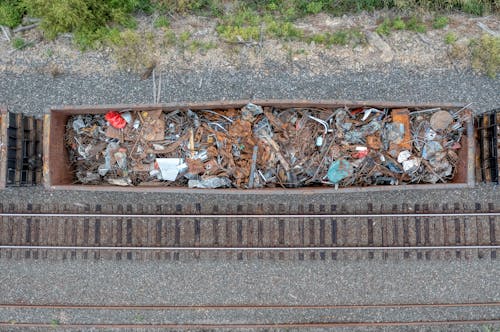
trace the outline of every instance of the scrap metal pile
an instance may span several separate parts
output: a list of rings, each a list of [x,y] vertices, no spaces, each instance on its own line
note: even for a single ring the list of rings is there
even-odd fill
[[[459,159],[458,152],[469,114],[463,110],[453,111],[437,109],[422,110],[361,108],[340,108],[336,109],[304,108],[280,109],[249,104],[240,109],[210,110],[193,111],[186,109],[166,111],[160,109],[143,111],[132,110],[110,111],[106,114],[79,115],[70,117],[67,124],[65,139],[70,161],[74,167],[76,183],[87,184],[186,186],[193,188],[209,188],[230,187],[235,188],[294,187],[329,185],[337,187],[449,182],[454,176]]]

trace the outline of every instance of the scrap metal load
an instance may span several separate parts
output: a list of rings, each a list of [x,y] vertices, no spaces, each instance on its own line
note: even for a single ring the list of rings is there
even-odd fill
[[[110,110],[107,114],[94,114],[70,116],[65,133],[65,141],[77,183],[90,184],[169,186],[197,188],[239,188],[243,189],[273,187],[334,186],[338,187],[411,184],[449,182],[453,179],[460,159],[459,152],[464,144],[462,138],[466,133],[465,121],[470,117],[469,110],[417,109],[338,108],[334,109],[312,108],[298,108],[280,109],[249,104],[239,109],[216,109],[193,111],[188,109],[143,111],[132,109],[118,112]]]

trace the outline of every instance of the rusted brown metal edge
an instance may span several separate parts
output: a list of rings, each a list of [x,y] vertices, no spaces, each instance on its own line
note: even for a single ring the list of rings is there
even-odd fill
[[[117,110],[131,108],[151,109],[160,108],[170,109],[177,108],[188,108],[196,110],[215,108],[222,108],[241,107],[250,102],[262,106],[295,107],[324,107],[326,108],[348,106],[354,107],[375,106],[386,108],[403,108],[407,107],[430,108],[440,107],[447,108],[461,108],[465,106],[463,103],[439,103],[441,102],[425,103],[397,102],[379,101],[372,100],[368,101],[336,100],[308,100],[302,99],[298,100],[282,99],[258,99],[254,100],[215,101],[201,102],[179,102],[156,104],[118,104],[96,105],[80,105],[76,106],[68,105],[50,107],[45,113],[64,111],[100,111],[104,109],[113,109]]]
[[[449,109],[461,109],[467,106],[462,103],[422,103],[375,101],[327,100],[314,100],[264,99],[260,100],[213,101],[205,102],[180,102],[157,104],[125,104],[62,106],[55,106],[48,109],[44,117],[43,154],[43,181],[46,189],[65,190],[100,191],[131,192],[131,187],[122,187],[107,185],[53,185],[50,176],[51,162],[50,153],[50,114],[55,113],[77,114],[90,113],[100,113],[104,110],[140,109],[144,110],[161,108],[165,110],[170,110],[180,108],[196,110],[224,108],[239,108],[250,102],[262,106],[272,106],[285,108],[289,107],[302,108],[313,107],[317,108],[350,107],[407,108],[416,108],[423,109],[439,107]],[[233,188],[212,190],[171,187],[146,187],[136,186],[132,191],[143,192],[193,193],[248,194],[314,194],[340,192],[338,193],[393,191],[397,190],[406,191],[410,190],[457,189],[475,186],[475,159],[474,128],[472,118],[467,123],[467,154],[466,181],[462,183],[428,184],[388,186],[354,187],[340,188],[336,191],[333,187],[285,188],[248,189],[242,190]]]
[[[316,187],[294,188],[276,188],[254,189],[218,188],[220,189],[201,189],[174,187],[155,187],[143,186],[125,187],[106,185],[45,185],[46,189],[73,191],[75,190],[82,191],[90,191],[129,192],[156,192],[176,194],[219,194],[240,195],[244,194],[259,195],[292,195],[296,194],[303,195],[328,194],[337,193],[341,194],[346,193],[373,192],[396,191],[424,190],[455,189],[461,189],[471,187],[468,183],[447,183],[445,184],[427,184],[382,186],[360,187],[352,187],[340,188],[336,191],[334,187]]]
[[[467,133],[468,141],[467,139],[468,144],[467,149],[468,154],[467,155],[467,183],[468,187],[474,187],[475,183],[475,159],[476,149],[474,129],[473,118],[471,117],[467,122]]]
[[[8,135],[8,129],[9,121],[7,109],[6,107],[0,106],[0,189],[5,188],[6,184],[7,169]]]
[[[42,149],[43,153],[42,160],[43,164],[42,169],[42,180],[43,184],[46,188],[50,187],[51,182],[50,171],[49,173],[50,161],[49,155],[50,149],[50,114],[46,113],[43,117],[43,138],[42,136],[43,144]]]

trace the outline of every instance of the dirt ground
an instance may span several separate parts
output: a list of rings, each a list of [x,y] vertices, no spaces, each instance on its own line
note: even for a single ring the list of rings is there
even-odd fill
[[[153,17],[139,17],[139,33],[144,37],[146,33],[152,33],[154,45],[138,56],[151,59],[156,62],[156,70],[191,70],[199,68],[230,69],[254,69],[263,68],[270,63],[280,66],[286,66],[287,70],[308,71],[312,74],[337,73],[344,71],[356,71],[373,70],[389,64],[400,67],[407,66],[417,69],[445,68],[459,70],[470,68],[470,61],[461,45],[465,46],[471,38],[477,38],[485,33],[484,26],[490,29],[490,33],[500,33],[500,20],[497,16],[475,17],[462,14],[449,15],[449,24],[443,29],[429,29],[424,33],[403,30],[393,31],[387,36],[381,36],[374,31],[389,12],[375,12],[339,17],[322,14],[308,17],[294,24],[307,33],[332,33],[341,29],[355,28],[362,32],[366,38],[365,42],[354,45],[344,46],[334,45],[330,47],[299,41],[287,41],[267,39],[256,42],[234,44],[221,41],[216,32],[216,22],[211,18],[193,16],[177,17],[171,20],[170,30],[178,35],[185,30],[191,33],[190,41],[212,42],[215,47],[204,51],[191,49],[177,45],[164,46],[165,30],[153,27]],[[15,50],[11,43],[2,34],[0,40],[0,70],[18,73],[42,73],[52,76],[64,74],[90,74],[111,75],[119,71],[128,71],[118,65],[112,49],[103,47],[98,50],[81,52],[73,43],[71,34],[63,34],[53,41],[44,40],[39,28],[15,34],[12,38],[21,37],[33,45],[22,50]],[[451,32],[458,38],[454,46],[445,44],[445,35]],[[423,18],[432,23],[432,16]]]

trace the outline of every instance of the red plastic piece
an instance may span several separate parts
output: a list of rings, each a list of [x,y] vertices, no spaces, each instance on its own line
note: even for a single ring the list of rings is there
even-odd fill
[[[112,126],[115,128],[120,129],[124,128],[127,124],[126,120],[121,117],[121,116],[118,112],[114,111],[109,111],[105,116],[105,118],[110,124]]]
[[[353,158],[355,158],[360,159],[366,157],[368,155],[369,151],[367,148],[366,150],[362,150],[357,152],[353,154],[352,153]]]

